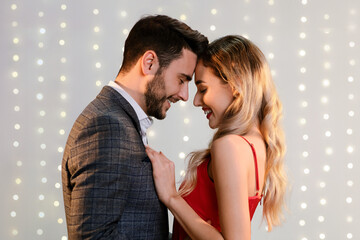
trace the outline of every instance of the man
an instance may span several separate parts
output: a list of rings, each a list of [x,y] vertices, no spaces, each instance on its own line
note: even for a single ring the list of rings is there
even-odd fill
[[[146,138],[146,130],[152,123],[149,115],[159,119],[163,119],[171,105],[179,100],[188,101],[188,83],[193,75],[198,55],[207,47],[208,39],[185,24],[166,16],[161,15],[146,17],[139,20],[131,30],[125,43],[123,63],[115,80],[104,87],[97,97],[83,111],[74,124],[66,144],[62,164],[62,174],[63,192],[69,240],[78,239],[167,239],[169,231],[167,210],[157,197],[153,181],[151,164],[145,152]]]

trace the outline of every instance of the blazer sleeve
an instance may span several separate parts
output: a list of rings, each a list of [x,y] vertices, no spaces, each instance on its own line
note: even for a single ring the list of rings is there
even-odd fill
[[[82,123],[74,137],[68,160],[65,167],[71,176],[69,182],[71,190],[68,197],[70,201],[67,214],[69,239],[127,239],[125,235],[119,231],[118,223],[124,210],[131,185],[131,136],[128,135],[127,127],[116,119],[102,116]]]

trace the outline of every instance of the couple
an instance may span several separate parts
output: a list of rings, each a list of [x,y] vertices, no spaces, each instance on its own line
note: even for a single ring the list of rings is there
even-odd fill
[[[180,21],[163,15],[143,17],[132,28],[125,43],[123,63],[115,81],[111,81],[85,109],[76,120],[67,141],[62,162],[62,183],[69,240],[78,239],[168,239],[169,232],[167,208],[175,216],[172,239],[250,239],[250,221],[259,202],[263,201],[263,215],[269,227],[279,224],[286,183],[286,176],[283,168],[284,140],[279,122],[282,108],[264,56],[254,44],[240,36],[225,36],[209,44],[207,38]],[[188,85],[194,72],[197,90],[194,100],[194,105],[202,108],[208,119],[210,127],[217,130],[207,149],[192,153],[184,180],[178,192],[175,186],[174,164],[163,155],[147,146],[146,130],[152,123],[150,116],[163,120],[172,103],[188,100]]]

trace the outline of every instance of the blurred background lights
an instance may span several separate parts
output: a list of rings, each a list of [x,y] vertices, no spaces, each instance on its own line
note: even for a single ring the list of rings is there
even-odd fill
[[[304,50],[300,50],[299,53],[300,57],[301,55],[302,57],[306,55],[306,51]]]
[[[186,21],[187,17],[185,14],[181,14],[180,17],[181,22],[182,21]]]
[[[324,87],[328,87],[330,84],[330,83],[329,79],[324,79],[322,82],[322,83]]]
[[[13,144],[14,147],[19,147],[20,143],[18,141],[14,141]]]
[[[19,55],[15,54],[14,56],[13,54],[13,60],[14,62],[18,62],[20,58]]]
[[[121,11],[121,13],[120,13],[122,17],[126,17],[127,16],[127,12],[125,11]]]
[[[306,223],[305,220],[300,220],[299,223],[300,226],[305,226]]]
[[[348,154],[349,153],[353,153],[354,149],[354,147],[352,146],[348,146],[347,149]]]
[[[333,153],[333,149],[331,147],[327,147],[325,150],[326,154],[328,155],[332,155]]]
[[[212,15],[216,15],[217,13],[217,9],[213,8],[215,9],[211,9],[211,13]]]
[[[36,233],[39,235],[42,235],[44,233],[42,229],[37,229]]]
[[[353,181],[349,180],[348,182],[347,180],[347,184],[350,188],[351,187],[354,185]]]
[[[41,66],[42,64],[43,66],[43,62],[44,63],[42,59],[38,59],[37,62],[37,64]]]
[[[12,77],[14,78],[18,77],[18,72],[14,71],[13,73],[12,71]]]
[[[181,152],[180,154],[179,152],[179,157],[180,159],[184,159],[186,156],[187,155],[183,152]]]
[[[19,185],[20,183],[21,185],[21,181],[22,182],[20,178],[16,178],[15,183]]]
[[[44,218],[45,217],[45,213],[43,212],[39,212],[38,214],[39,218]]]
[[[41,101],[43,98],[43,94],[39,93],[36,95],[36,98]]]
[[[298,88],[301,92],[305,91],[306,90],[306,86],[304,84],[300,84]]]
[[[306,33],[303,32],[299,34],[299,36],[301,39],[305,39],[306,37]]]
[[[12,235],[16,236],[17,234],[18,236],[18,230],[14,229],[12,231]]]
[[[304,23],[308,22],[307,21],[307,18],[303,16],[303,17],[300,18],[300,21]]]
[[[347,129],[346,132],[348,135],[352,135],[353,131],[352,129]]]
[[[301,2],[304,6],[305,5],[309,2],[306,0],[301,0]]]

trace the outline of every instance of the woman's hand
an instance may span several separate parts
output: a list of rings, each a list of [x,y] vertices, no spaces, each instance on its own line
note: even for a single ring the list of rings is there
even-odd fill
[[[167,158],[164,154],[160,152],[156,152],[156,151],[147,146],[146,147],[146,152],[151,161],[153,169],[153,175],[155,183],[156,190],[159,198],[166,206],[168,206],[172,197],[177,197],[178,195],[176,190],[175,181],[175,167],[174,163]]]

